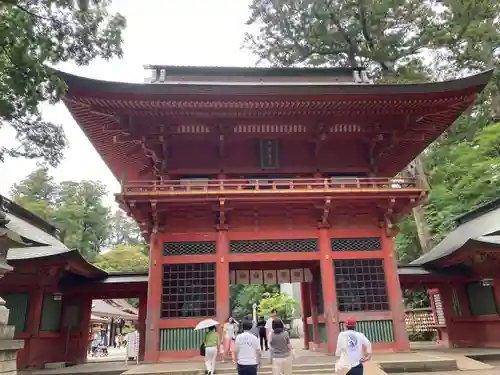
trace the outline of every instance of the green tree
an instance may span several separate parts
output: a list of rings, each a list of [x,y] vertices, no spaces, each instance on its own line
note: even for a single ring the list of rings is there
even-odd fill
[[[148,254],[147,247],[142,236],[142,234],[136,222],[125,215],[121,210],[117,210],[111,218],[110,223],[111,228],[111,232],[109,241],[111,245],[141,245],[145,248],[145,253]]]
[[[259,315],[263,315],[268,318],[271,314],[272,310],[276,309],[278,316],[285,320],[292,319],[299,316],[300,312],[299,303],[295,299],[291,298],[284,293],[276,293],[272,294],[268,293],[266,297],[261,300],[259,306]]]
[[[108,272],[140,272],[148,270],[148,264],[149,260],[148,256],[144,254],[142,246],[138,245],[117,245],[108,251],[97,255],[94,265]]]
[[[261,60],[265,60],[276,66],[311,65],[344,66],[348,67],[369,66],[381,71],[392,71],[397,63],[405,59],[410,60],[424,48],[426,31],[435,16],[435,11],[430,2],[415,0],[370,0],[354,2],[349,0],[320,0],[316,1],[304,0],[278,0],[270,1],[254,0],[250,6],[251,15],[246,24],[259,26],[257,33],[246,33],[244,45],[255,53]]]
[[[70,248],[78,249],[86,259],[91,260],[97,255],[107,242],[110,234],[109,222],[110,210],[102,201],[107,194],[107,190],[101,183],[92,181],[84,181],[80,182],[66,181],[56,184],[45,168],[39,168],[30,174],[18,184],[14,185],[11,190],[11,194],[14,201],[29,210],[51,223],[59,229],[61,241]]]
[[[119,14],[110,14],[108,10],[111,0],[0,0],[0,127],[8,123],[16,132],[19,146],[11,148],[0,147],[0,162],[6,154],[15,157],[40,158],[55,167],[60,161],[67,143],[62,127],[58,124],[43,121],[38,106],[44,102],[54,103],[60,100],[66,88],[64,83],[57,76],[50,66],[63,62],[72,61],[79,65],[86,65],[96,58],[108,59],[122,56],[122,32],[125,27],[125,18]]]
[[[498,136],[500,129],[500,123],[489,125],[478,131],[472,141],[464,141],[448,146],[447,161],[439,164],[432,164],[429,170],[429,178],[432,188],[429,202],[426,208],[427,220],[430,226],[435,242],[439,241],[445,237],[454,226],[454,218],[468,211],[499,197],[500,193],[500,173],[498,167],[500,163],[500,140]]]
[[[232,315],[239,318],[242,318],[252,314],[252,308],[253,304],[261,300],[265,294],[273,294],[279,292],[279,285],[244,285],[239,284],[230,286],[230,296]]]
[[[27,176],[20,184],[14,184],[11,190],[11,195],[14,201],[26,209],[36,214],[45,220],[50,221],[54,220],[54,205],[57,193],[57,187],[49,173],[47,168],[38,168]]]
[[[92,260],[97,255],[107,242],[110,234],[110,209],[103,204],[102,200],[108,193],[106,188],[101,182],[89,181],[76,182],[70,181],[64,181],[59,185],[58,192],[58,196],[56,202],[56,212],[54,223],[59,230],[61,238],[66,245],[72,248],[77,248],[87,260]]]

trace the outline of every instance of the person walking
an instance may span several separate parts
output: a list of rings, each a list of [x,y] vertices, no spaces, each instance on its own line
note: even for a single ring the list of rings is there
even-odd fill
[[[272,375],[292,375],[292,368],[293,350],[288,332],[284,328],[282,320],[278,319],[273,321],[272,326],[273,330],[270,335],[270,341],[272,364]]]
[[[219,336],[217,333],[216,328],[216,326],[209,327],[204,339],[205,350],[205,354],[204,361],[205,359],[206,372],[204,372],[208,375],[213,375],[215,371],[215,368],[217,356],[217,349],[219,345]]]
[[[266,332],[266,322],[263,316],[261,316],[258,321],[257,324],[259,331],[260,345],[261,351],[264,351],[264,346],[266,351],[269,351],[269,347]]]
[[[363,333],[356,331],[356,321],[353,319],[347,319],[344,321],[345,331],[339,333],[337,344],[336,354],[339,358],[335,366],[337,373],[344,373],[347,375],[363,375],[364,371],[363,363],[369,360],[372,352],[372,346],[370,342]]]
[[[277,319],[277,310],[275,309],[274,308],[271,312],[271,316],[267,321],[265,326],[266,330],[266,337],[269,338],[269,336],[272,330],[272,324],[274,320],[279,319],[278,317]]]
[[[225,324],[224,323],[223,330],[224,339],[223,344],[224,352],[222,356],[222,362],[224,362],[226,356],[231,354],[234,348],[234,341],[236,337],[238,330],[238,323],[230,316]]]
[[[238,375],[257,375],[257,369],[260,365],[261,357],[261,353],[258,339],[251,331],[253,324],[252,320],[247,320],[242,323],[243,333],[239,334],[236,338],[233,353],[233,360],[237,366]]]

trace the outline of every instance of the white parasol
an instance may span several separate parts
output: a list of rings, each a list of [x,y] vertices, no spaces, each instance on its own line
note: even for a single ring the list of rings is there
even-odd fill
[[[215,320],[211,319],[207,319],[198,323],[194,329],[195,330],[199,330],[204,329],[218,325],[220,323]]]

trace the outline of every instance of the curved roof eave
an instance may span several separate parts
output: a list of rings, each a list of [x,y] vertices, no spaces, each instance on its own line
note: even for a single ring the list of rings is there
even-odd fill
[[[251,82],[247,83],[238,82],[233,84],[226,82],[216,83],[161,83],[157,84],[113,82],[83,77],[60,71],[55,71],[67,84],[70,92],[74,90],[82,90],[89,93],[151,95],[197,95],[201,96],[212,95],[264,95],[283,94],[288,96],[293,95],[333,95],[338,94],[343,95],[347,94],[364,95],[391,95],[443,93],[475,88],[479,91],[486,85],[492,76],[493,70],[489,70],[478,74],[458,79],[439,82],[416,84],[325,84],[296,83],[287,85],[275,83],[269,84]]]

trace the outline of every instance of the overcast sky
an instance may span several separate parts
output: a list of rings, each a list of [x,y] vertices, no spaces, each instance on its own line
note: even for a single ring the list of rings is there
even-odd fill
[[[124,56],[122,60],[102,61],[95,61],[88,67],[78,67],[72,64],[65,64],[58,67],[64,71],[83,76],[113,81],[142,82],[149,73],[142,69],[145,64],[216,66],[254,66],[257,59],[248,51],[240,49],[245,33],[248,29],[245,25],[249,12],[247,7],[251,0],[191,0],[187,1],[173,0],[114,0],[112,11],[118,11],[127,18],[127,28],[124,35]],[[57,169],[51,171],[57,181],[68,180],[98,180],[106,184],[111,193],[119,192],[119,185],[98,154],[72,118],[64,105],[61,103],[54,106],[44,106],[42,113],[45,119],[62,124],[70,144],[66,151],[64,160]],[[10,187],[21,180],[36,168],[36,162],[18,158],[14,159],[8,158],[5,163],[0,163],[0,194],[9,196]],[[15,144],[13,131],[6,126],[0,132],[0,146]],[[113,198],[110,193],[108,203],[112,204]]]

